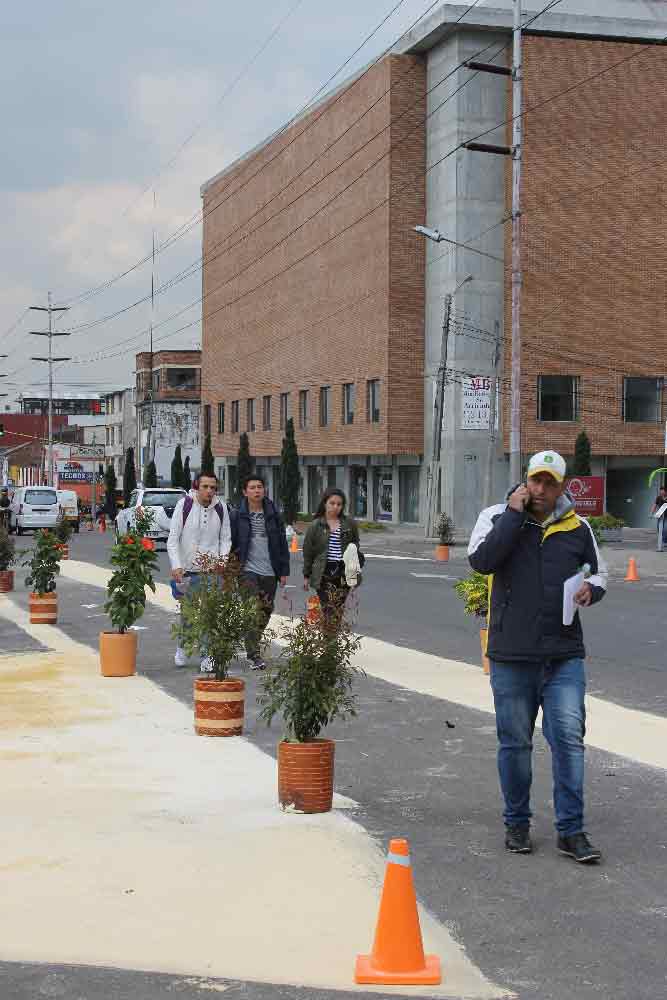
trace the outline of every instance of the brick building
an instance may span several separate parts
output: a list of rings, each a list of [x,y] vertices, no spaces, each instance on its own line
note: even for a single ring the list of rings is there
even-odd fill
[[[136,436],[137,447],[135,458],[140,480],[151,458],[155,460],[159,485],[169,485],[171,481],[171,465],[176,446],[180,443],[183,462],[189,457],[193,473],[198,470],[201,458],[200,431],[201,354],[200,350],[177,350],[173,351],[145,352],[136,355],[136,397],[135,401],[137,425]]]
[[[285,413],[294,416],[304,469],[303,506],[312,507],[323,484],[344,485],[357,515],[415,520],[424,513],[425,463],[431,452],[435,373],[440,362],[444,297],[471,277],[456,294],[449,329],[440,504],[463,530],[471,526],[479,509],[487,467],[489,394],[496,336],[506,341],[498,366],[501,432],[489,469],[496,498],[508,486],[509,366],[509,158],[468,151],[461,144],[483,134],[485,142],[507,144],[512,107],[508,78],[467,69],[470,58],[509,65],[512,19],[509,0],[474,7],[444,4],[418,25],[394,53],[348,83],[304,117],[204,185],[204,260],[203,403],[221,473],[233,473],[239,433],[248,429],[252,452],[267,473],[277,465]],[[667,49],[657,44],[667,33],[649,1],[616,0],[602,17],[593,0],[569,0],[530,24],[524,38],[522,442],[524,453],[555,446],[571,457],[580,430],[591,436],[595,471],[606,477],[608,509],[636,525],[649,524],[646,472],[661,463],[665,442],[666,207],[661,152],[667,139],[664,111]],[[422,222],[439,229],[451,243],[426,245],[411,227]]]

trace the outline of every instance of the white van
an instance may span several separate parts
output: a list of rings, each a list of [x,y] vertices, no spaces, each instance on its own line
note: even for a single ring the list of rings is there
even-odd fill
[[[57,496],[63,513],[66,519],[72,523],[75,532],[79,533],[80,528],[79,509],[78,503],[79,501],[78,494],[72,490],[57,490]]]
[[[61,509],[56,490],[52,487],[42,486],[28,486],[15,489],[10,506],[10,532],[15,530],[18,535],[29,529],[52,528],[56,526]]]

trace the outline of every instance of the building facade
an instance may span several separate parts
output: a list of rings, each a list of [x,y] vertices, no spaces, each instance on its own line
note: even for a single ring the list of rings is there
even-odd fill
[[[106,462],[113,466],[118,482],[122,480],[125,464],[127,449],[131,447],[136,450],[136,443],[137,423],[135,402],[136,388],[125,388],[104,394],[104,407],[107,420],[105,436],[106,452]]]
[[[201,459],[200,428],[201,388],[201,350],[177,350],[176,351],[144,352],[136,356],[136,453],[137,474],[141,478],[150,460],[155,460],[159,485],[169,485],[171,481],[171,465],[176,446],[180,444],[183,463],[188,456],[193,474],[198,471]]]
[[[486,1],[474,7],[445,4],[419,23],[396,50],[324,100],[315,109],[204,185],[204,253],[203,404],[217,462],[230,492],[240,432],[248,431],[252,455],[269,475],[277,466],[285,415],[294,416],[303,468],[303,506],[312,509],[324,484],[344,486],[357,516],[423,520],[427,467],[437,433],[442,441],[440,503],[463,533],[473,525],[489,477],[492,498],[501,499],[509,486],[511,157],[466,149],[472,139],[507,147],[511,142],[511,84],[508,77],[470,69],[471,60],[510,66],[512,3]],[[553,446],[570,458],[581,430],[591,438],[595,472],[605,477],[607,508],[634,526],[649,526],[647,472],[664,462],[665,436],[666,207],[661,152],[667,139],[663,97],[667,81],[667,15],[650,2],[616,0],[603,17],[593,0],[569,0],[530,22],[524,34],[524,114],[522,212],[521,415],[523,454]],[[433,427],[438,369],[447,369],[442,426]],[[430,243],[413,231],[415,223],[438,228],[446,242]],[[497,385],[498,433],[493,440],[490,406],[492,385]],[[445,298],[454,293],[444,338]]]

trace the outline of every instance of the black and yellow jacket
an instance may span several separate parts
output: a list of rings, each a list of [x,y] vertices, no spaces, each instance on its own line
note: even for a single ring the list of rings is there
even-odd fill
[[[479,516],[468,547],[469,562],[475,570],[491,576],[489,606],[488,655],[492,660],[528,662],[552,658],[585,657],[585,651],[579,611],[570,626],[563,625],[563,583],[587,565],[590,573],[587,579],[592,588],[592,603],[600,601],[606,592],[607,573],[593,533],[587,521],[576,514],[570,496],[562,494],[552,515],[543,525],[537,522],[526,512],[516,512],[503,503],[486,509]]]

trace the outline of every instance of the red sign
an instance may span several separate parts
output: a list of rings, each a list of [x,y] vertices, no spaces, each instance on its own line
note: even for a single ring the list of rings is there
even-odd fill
[[[604,512],[604,477],[592,476],[575,476],[566,479],[566,487],[573,499],[576,513],[583,516],[601,516]]]

